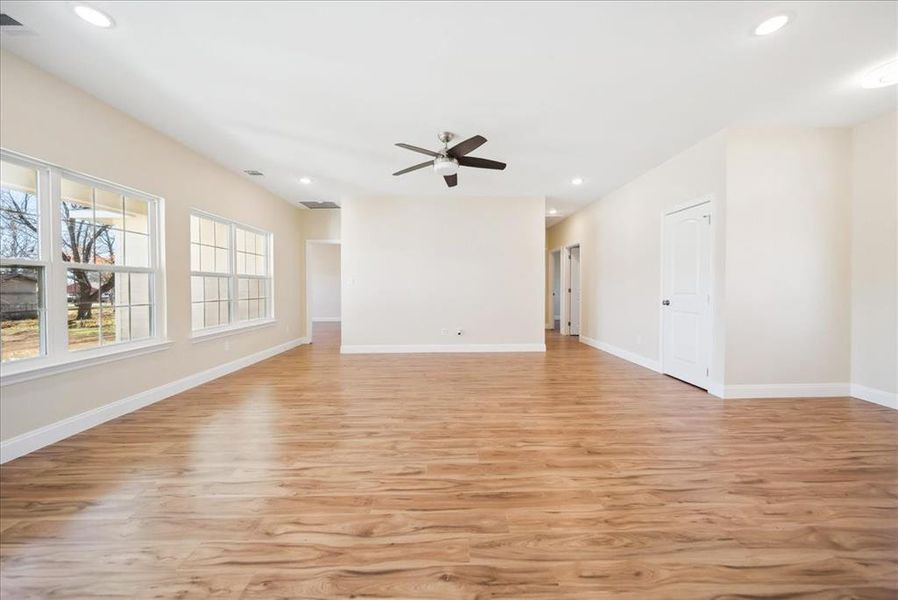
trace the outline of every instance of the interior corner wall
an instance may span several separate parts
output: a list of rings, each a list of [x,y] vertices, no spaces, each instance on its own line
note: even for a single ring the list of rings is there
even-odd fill
[[[0,143],[4,148],[162,197],[164,204],[164,222],[167,336],[175,345],[161,351],[4,386],[0,399],[0,439],[5,443],[15,438],[136,396],[154,388],[189,379],[204,372],[301,341],[306,336],[302,226],[303,211],[236,174],[80,90],[5,51],[0,51]],[[228,343],[192,342],[190,316],[189,214],[193,207],[273,232],[276,324],[228,336]]]
[[[898,392],[898,243],[898,153],[895,148],[898,143],[898,113],[893,111],[855,127],[851,133],[852,157],[851,266],[851,380],[856,394],[873,396],[898,408],[895,399]]]
[[[701,199],[711,199],[714,231],[719,230],[726,219],[725,150],[726,132],[722,131],[707,138],[616,190],[605,195],[547,230],[547,248],[551,250],[563,245],[581,244],[582,340],[655,369],[660,369],[661,233],[664,213],[685,203]],[[723,236],[712,234],[712,259],[715,281],[713,292],[718,310],[715,314],[715,335],[710,378],[714,381],[722,379],[724,355],[722,311],[724,304],[724,263],[726,250]]]
[[[849,383],[850,313],[850,134],[845,128],[772,128],[730,129],[727,136],[726,309],[726,386],[763,386],[841,384]]]
[[[342,208],[342,340],[344,352],[375,351],[451,351],[458,348],[469,350],[544,350],[545,218],[543,197],[468,197],[452,195],[427,198],[370,197],[348,200]],[[457,327],[463,330],[461,337],[454,334]]]

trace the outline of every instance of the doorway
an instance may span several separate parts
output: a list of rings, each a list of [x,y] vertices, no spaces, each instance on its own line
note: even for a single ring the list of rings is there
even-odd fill
[[[711,227],[711,202],[705,201],[665,214],[663,223],[662,292],[662,338],[661,342],[662,372],[706,390],[708,386],[711,349]]]
[[[579,336],[581,325],[581,250],[579,244],[569,245],[561,249],[561,290],[560,333],[564,335]]]
[[[561,257],[562,251],[559,249],[551,252],[551,273],[552,279],[551,286],[551,328],[555,331],[560,331],[561,317]]]
[[[570,249],[570,286],[569,293],[570,311],[569,334],[575,336],[579,336],[580,332],[581,295],[580,276],[581,272],[580,265],[580,247],[576,246]]]
[[[306,300],[307,330],[312,342],[321,341],[325,337],[329,339],[339,335],[342,311],[341,306],[341,246],[338,240],[309,240],[306,245]]]

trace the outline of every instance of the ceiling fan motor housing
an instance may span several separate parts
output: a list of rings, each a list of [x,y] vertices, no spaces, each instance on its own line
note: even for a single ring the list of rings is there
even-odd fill
[[[433,164],[434,171],[440,175],[445,176],[457,174],[459,166],[456,159],[446,156],[440,156],[434,159]]]

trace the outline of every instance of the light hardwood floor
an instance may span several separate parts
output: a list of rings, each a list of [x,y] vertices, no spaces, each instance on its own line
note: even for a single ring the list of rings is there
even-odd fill
[[[898,598],[898,412],[853,399],[720,401],[696,389],[549,332],[547,354],[339,356],[337,325],[321,324],[318,341],[147,408],[0,467],[0,595],[4,598],[519,598],[523,599]]]

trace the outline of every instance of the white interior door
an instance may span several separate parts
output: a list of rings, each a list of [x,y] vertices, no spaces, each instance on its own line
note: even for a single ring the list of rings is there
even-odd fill
[[[662,311],[662,352],[663,372],[694,385],[707,389],[710,345],[710,203],[705,203],[664,216],[663,288]]]
[[[571,271],[570,248],[566,247],[560,251],[561,274],[560,287],[561,285],[560,318],[560,329],[559,333],[562,335],[570,335],[570,289]]]
[[[579,335],[580,331],[580,247],[574,247],[570,249],[570,271],[571,275],[570,280],[570,335]]]
[[[553,277],[552,284],[552,326],[555,327],[555,320],[560,322],[561,316],[561,250],[552,252],[552,273]]]

